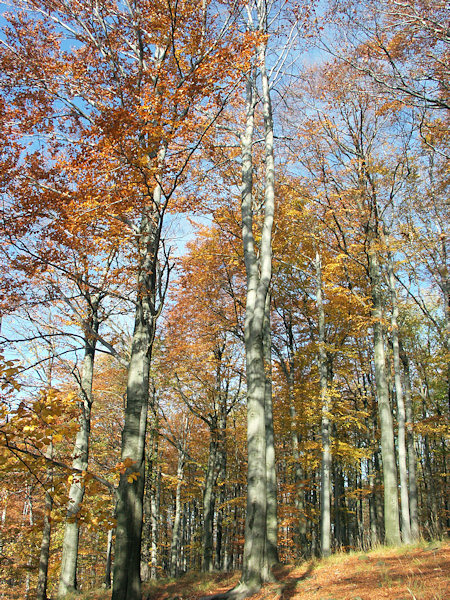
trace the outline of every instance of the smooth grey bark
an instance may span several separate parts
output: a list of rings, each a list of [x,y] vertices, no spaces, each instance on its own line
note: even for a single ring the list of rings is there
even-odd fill
[[[273,417],[272,388],[272,342],[270,316],[271,300],[270,292],[268,292],[266,298],[264,321],[263,342],[266,380],[265,389],[265,414],[266,436],[266,480],[267,496],[266,519],[265,573],[263,575],[264,580],[269,580],[272,576],[270,571],[271,567],[279,561],[278,556],[278,534],[277,501],[276,461],[275,452]]]
[[[318,365],[320,386],[321,408],[322,413],[321,422],[322,455],[321,468],[320,509],[320,531],[321,553],[324,557],[329,556],[331,552],[331,453],[328,384],[327,353],[325,347],[325,314],[323,300],[322,269],[320,253],[316,252],[315,260],[316,282],[316,302],[318,314]]]
[[[177,473],[177,481],[175,501],[175,510],[174,521],[172,531],[172,537],[170,551],[170,577],[176,577],[179,573],[179,566],[181,539],[180,533],[181,531],[182,506],[181,499],[181,489],[183,484],[184,474],[184,469],[186,457],[186,443],[188,426],[188,422],[186,419],[185,428],[185,433],[182,445],[179,446],[178,450]]]
[[[397,402],[398,446],[399,473],[400,485],[401,513],[401,531],[403,543],[411,543],[411,531],[409,501],[408,482],[407,456],[406,441],[406,431],[405,427],[406,419],[403,387],[402,382],[398,327],[398,317],[399,313],[397,293],[396,293],[392,254],[388,251],[388,278],[391,297],[392,310],[391,315],[391,339],[392,343],[395,389],[395,394]]]
[[[270,270],[261,283],[253,233],[253,218],[252,143],[254,122],[255,100],[254,91],[255,77],[254,72],[248,76],[246,103],[247,114],[245,131],[241,138],[242,154],[242,201],[241,205],[243,242],[247,284],[246,312],[245,316],[244,335],[246,358],[247,392],[247,435],[248,457],[247,490],[247,502],[242,580],[245,587],[249,591],[257,590],[261,586],[264,563],[264,554],[266,531],[266,480],[265,457],[265,380],[263,346],[263,326],[265,301],[270,279]]]
[[[24,510],[23,512],[24,516],[28,514],[29,516],[29,525],[33,526],[34,524],[33,503],[32,499],[33,487],[29,488],[27,485],[26,490],[26,499],[24,505]],[[33,549],[30,545],[30,550],[29,557],[27,563],[27,570],[25,580],[25,600],[27,600],[29,596],[30,590],[30,580],[31,568],[33,556]]]
[[[411,380],[408,357],[400,345],[400,356],[403,364],[405,387],[405,410],[407,437],[408,459],[409,491],[410,520],[411,526],[411,536],[413,541],[417,541],[420,536],[420,532],[418,512],[418,495],[416,469],[416,457],[413,426],[414,418],[412,402],[411,385]]]
[[[272,258],[271,242],[274,211],[274,173],[272,113],[268,80],[265,63],[266,41],[258,44],[258,62],[262,83],[263,112],[265,132],[265,159],[266,163],[264,201],[264,216],[258,257],[253,232],[252,144],[255,106],[255,77],[253,73],[248,77],[246,103],[247,114],[245,131],[241,138],[242,154],[242,228],[244,255],[247,281],[247,290],[244,335],[246,358],[247,392],[247,442],[248,450],[247,503],[242,581],[238,589],[240,593],[247,594],[260,588],[263,582],[269,579],[273,556],[266,555],[267,544],[267,482],[266,449],[267,421],[270,417],[266,413],[266,377],[264,359],[264,322],[267,298],[272,272],[271,262]],[[266,31],[266,5],[260,0],[257,5],[260,32]]]
[[[111,580],[112,560],[113,538],[114,534],[114,530],[110,529],[108,532],[107,539],[106,559],[105,564],[105,572],[103,586],[106,590],[111,588]]]
[[[266,554],[269,544],[267,537],[267,501],[268,497],[267,476],[267,438],[268,422],[271,418],[266,391],[266,379],[264,355],[264,327],[267,299],[272,273],[272,248],[271,244],[275,198],[274,179],[275,175],[274,160],[272,108],[266,62],[267,39],[265,37],[258,45],[257,53],[259,70],[261,75],[265,152],[264,214],[258,258],[253,235],[252,192],[252,142],[255,102],[254,80],[249,79],[247,89],[247,117],[246,130],[242,140],[242,226],[244,253],[247,281],[247,290],[245,324],[245,339],[247,386],[247,422],[248,470],[247,506],[242,578],[242,585],[247,591],[260,588],[263,582],[271,578],[270,572],[275,560],[274,554]],[[267,33],[267,4],[262,0],[257,0],[258,32]]]
[[[217,466],[217,426],[216,419],[212,417],[210,432],[210,439],[208,460],[203,493],[203,552],[202,571],[207,572],[212,571],[213,565],[213,529],[215,502],[215,487],[218,475]]]
[[[127,403],[125,411],[125,422],[122,434],[122,444],[121,461],[127,467],[120,479],[118,491],[118,499],[116,508],[117,520],[114,568],[113,600],[141,600],[140,564],[145,468],[144,451],[147,414],[148,392],[148,378],[150,363],[150,331],[145,297],[138,298],[127,386]]]
[[[370,545],[373,549],[378,542],[377,521],[377,516],[375,494],[374,476],[373,475],[372,458],[368,458],[367,463],[367,471],[370,489],[369,504],[369,517],[370,539]]]
[[[160,520],[160,507],[161,467],[158,460],[159,452],[159,426],[157,408],[157,397],[155,393],[153,395],[153,408],[154,416],[151,445],[152,444],[151,471],[148,475],[149,481],[149,490],[150,512],[149,516],[150,522],[151,539],[150,550],[150,575],[151,579],[156,579],[157,575],[158,559],[158,551]]]
[[[148,443],[145,450],[147,467],[147,474],[145,483],[144,498],[144,520],[142,534],[143,542],[141,556],[141,577],[142,581],[148,581],[152,576],[152,562],[153,528],[154,525],[153,514],[155,507],[153,503],[154,493],[154,489],[159,472],[158,456],[159,442],[159,405],[158,397],[155,386],[151,382],[151,400],[149,399],[151,405],[150,416],[150,431],[148,437]]]
[[[151,552],[151,578],[155,580],[157,576],[158,558],[158,548],[160,525],[160,500],[161,478],[161,468],[158,466],[155,473],[152,474],[152,478],[151,503],[151,529],[152,533]]]
[[[215,563],[214,565],[216,570],[225,570],[223,546],[223,528],[224,506],[226,498],[226,485],[227,461],[226,438],[227,417],[228,413],[227,405],[223,398],[221,400],[219,411],[219,426],[218,455],[218,475],[217,482],[219,486],[217,497],[218,504],[216,522],[216,544]]]
[[[283,323],[286,336],[283,345],[283,349],[288,353],[285,358],[282,352],[275,347],[278,357],[279,363],[283,371],[286,380],[290,422],[290,434],[291,448],[293,460],[293,482],[295,486],[295,497],[294,499],[295,507],[298,513],[298,524],[294,536],[295,547],[301,556],[306,556],[307,541],[306,534],[306,524],[304,490],[304,474],[300,459],[300,448],[301,436],[298,430],[297,415],[297,411],[295,403],[294,387],[295,377],[295,352],[294,337],[292,321],[292,313],[283,314]]]
[[[3,552],[3,543],[4,545],[3,536],[3,531],[6,520],[7,512],[7,503],[9,494],[6,490],[5,498],[2,511],[1,513],[0,524],[0,556]],[[1,319],[0,321],[0,326],[1,324]]]
[[[121,460],[125,467],[119,481],[116,510],[117,520],[112,600],[141,600],[140,558],[141,554],[143,508],[143,498],[145,482],[145,443],[149,394],[149,373],[153,340],[157,316],[156,299],[158,281],[157,276],[157,259],[161,223],[159,219],[158,211],[156,207],[152,215],[149,210],[143,213],[137,243],[139,259],[135,320],[128,374],[124,426],[122,431]],[[158,207],[162,189],[156,188],[154,205]]]
[[[50,485],[50,489],[46,489],[44,500],[44,519],[42,537],[40,551],[38,571],[38,578],[36,592],[36,600],[47,600],[48,569],[50,552],[51,534],[51,513],[53,506],[53,502],[51,482],[52,478],[52,471],[50,467],[47,474],[47,478]],[[53,456],[53,445],[50,444],[45,456],[51,460]]]
[[[79,383],[79,405],[80,409],[79,422],[79,429],[76,436],[73,454],[73,467],[72,482],[70,486],[62,551],[60,575],[58,590],[58,597],[62,598],[70,592],[76,590],[77,584],[76,576],[77,572],[78,552],[80,527],[78,518],[84,496],[85,486],[81,472],[86,471],[88,466],[90,438],[93,376],[95,355],[99,325],[98,312],[100,299],[98,295],[92,295],[89,304],[90,315],[85,324],[85,348],[81,375]]]
[[[374,247],[374,239],[369,239],[368,259],[371,288],[374,349],[374,364],[376,388],[381,435],[381,451],[383,467],[384,497],[384,511],[385,537],[387,545],[397,545],[401,543],[399,520],[398,493],[397,488],[397,474],[394,439],[393,420],[389,397],[386,369],[383,326],[383,309],[380,268],[377,251]]]
[[[440,535],[440,528],[436,479],[433,470],[431,457],[432,455],[432,447],[430,447],[430,438],[427,432],[422,438],[422,448],[421,452],[422,460],[423,484],[425,489],[426,503],[428,511],[427,524],[429,533],[432,537]],[[427,407],[430,401],[428,386],[419,378],[419,392],[422,402],[422,415],[423,419],[427,419]]]
[[[300,435],[297,430],[297,413],[294,401],[293,388],[294,390],[293,371],[289,376],[290,382],[289,381],[290,397],[289,409],[291,425],[291,439],[292,451],[294,462],[294,482],[296,487],[295,500],[295,506],[298,512],[297,546],[299,547],[301,555],[305,556],[307,545],[307,520],[305,512],[305,502],[304,481],[305,477],[300,460]]]

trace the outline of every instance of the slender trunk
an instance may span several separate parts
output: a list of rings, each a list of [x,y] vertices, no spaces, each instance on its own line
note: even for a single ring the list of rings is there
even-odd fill
[[[408,481],[406,439],[405,423],[406,419],[404,397],[401,373],[398,327],[398,316],[399,312],[397,295],[395,287],[395,282],[392,256],[388,252],[388,272],[392,306],[391,321],[391,333],[393,353],[395,392],[397,403],[398,443],[399,472],[400,484],[401,514],[401,530],[404,543],[411,543],[410,511],[409,506]]]
[[[399,545],[401,541],[399,523],[399,515],[395,450],[392,412],[390,404],[386,371],[385,353],[384,344],[382,298],[380,268],[377,251],[374,247],[375,241],[371,240],[368,254],[370,278],[371,282],[373,330],[374,344],[374,360],[376,387],[381,434],[381,450],[383,466],[385,538],[388,545]]]
[[[141,558],[141,565],[140,569],[141,573],[141,581],[146,582],[151,578],[151,569],[150,565],[151,561],[151,502],[150,479],[149,475],[147,474],[145,485],[143,507],[142,545]],[[152,465],[152,461],[150,457],[147,458],[147,473],[151,472]]]
[[[304,481],[305,477],[300,460],[300,436],[297,430],[297,413],[294,401],[294,368],[292,360],[289,368],[288,379],[289,409],[290,413],[292,454],[294,461],[295,504],[298,514],[298,524],[296,534],[294,538],[295,545],[299,550],[301,556],[306,556],[307,538],[307,522],[305,510],[305,500]]]
[[[220,405],[219,422],[218,457],[218,481],[219,485],[218,496],[217,522],[216,527],[216,545],[215,568],[218,570],[225,570],[223,534],[224,508],[227,490],[226,484],[227,462],[226,439],[227,415],[227,407],[226,402],[222,400]]]
[[[327,367],[327,355],[325,347],[325,315],[323,301],[322,276],[321,258],[318,252],[316,252],[315,262],[316,276],[316,301],[318,313],[318,362],[320,385],[320,391],[322,411],[321,428],[322,449],[320,501],[321,509],[320,529],[321,551],[322,556],[329,556],[331,552],[331,453],[330,434],[329,405]]]
[[[147,466],[147,475],[145,483],[144,500],[144,520],[142,533],[141,572],[141,577],[142,581],[148,581],[152,576],[152,549],[153,537],[152,533],[153,525],[153,508],[152,504],[155,478],[155,474],[158,472],[158,445],[159,441],[158,420],[158,401],[155,387],[151,383],[151,399],[149,398],[151,404],[150,415],[150,432],[148,436],[148,445],[145,450]]]
[[[370,488],[369,505],[370,534],[370,547],[374,548],[378,544],[377,521],[377,515],[375,495],[375,488],[373,472],[372,463],[372,458],[367,459],[367,470]]]
[[[24,516],[28,514],[29,518],[29,525],[33,528],[34,524],[33,505],[32,496],[33,489],[27,486],[26,493],[26,499],[24,509]],[[30,580],[31,568],[33,556],[33,545],[30,546],[29,557],[27,563],[27,568],[25,580],[25,600],[28,600],[30,589]]]
[[[175,509],[174,522],[172,530],[171,550],[170,559],[170,577],[177,577],[179,570],[180,536],[182,511],[181,494],[181,490],[183,483],[184,475],[185,453],[183,448],[181,448],[178,453],[177,476],[177,480],[175,504]]]
[[[107,540],[106,562],[105,565],[104,586],[107,590],[111,588],[111,577],[112,557],[113,539],[114,531],[115,530],[111,529],[108,531]]]
[[[151,552],[151,578],[155,580],[157,576],[158,556],[159,528],[160,518],[160,506],[161,472],[160,467],[158,464],[156,471],[152,473],[151,507],[151,529],[152,533]]]
[[[411,536],[413,541],[418,541],[420,534],[418,511],[418,495],[416,469],[416,457],[413,424],[413,412],[411,388],[411,379],[409,367],[409,361],[407,356],[400,344],[400,356],[403,364],[405,388],[405,410],[407,438],[408,460],[409,488],[409,502],[410,510]]]
[[[50,489],[46,489],[44,503],[44,516],[43,531],[40,551],[38,575],[38,579],[36,593],[36,600],[47,600],[48,565],[49,565],[51,534],[51,512],[53,507],[52,486],[52,470],[48,469],[47,478]],[[46,457],[51,459],[53,456],[53,448],[51,443],[46,453]]]
[[[210,427],[210,438],[209,453],[203,495],[203,554],[202,571],[207,572],[212,571],[213,565],[213,531],[215,500],[215,487],[218,473],[217,472],[217,424],[215,418]]]
[[[2,497],[3,507],[1,512],[0,525],[0,557],[3,553],[3,547],[4,543],[3,538],[3,533],[5,525],[7,514],[8,493],[9,492],[4,490],[5,495],[3,500],[3,498]],[[0,323],[1,325],[1,321],[0,319]]]
[[[86,471],[88,466],[91,422],[92,391],[95,353],[99,326],[98,315],[98,299],[91,299],[91,315],[89,320],[86,324],[85,343],[85,351],[80,381],[79,400],[80,409],[79,424],[80,428],[76,436],[72,465],[74,469],[70,488],[62,551],[60,576],[58,590],[58,597],[62,598],[77,588],[77,570],[79,539],[80,530],[79,515],[84,496],[85,488],[82,472]]]

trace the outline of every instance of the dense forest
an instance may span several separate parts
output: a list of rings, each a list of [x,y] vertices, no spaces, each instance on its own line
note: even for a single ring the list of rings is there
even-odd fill
[[[344,551],[443,538],[450,525],[448,462],[450,396],[449,155],[449,6],[443,0],[13,0],[2,3],[0,42],[0,213],[0,598],[46,600],[101,586],[111,588],[112,600],[142,600],[142,582],[197,571],[241,571],[241,580],[228,597],[244,598],[272,580],[273,566]]]

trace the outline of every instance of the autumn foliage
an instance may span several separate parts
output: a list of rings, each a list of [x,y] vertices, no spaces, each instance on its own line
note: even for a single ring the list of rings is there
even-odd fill
[[[122,0],[14,0],[2,15],[0,38],[0,284],[0,596],[7,598],[63,598],[70,592],[113,587],[113,599],[138,600],[147,589],[157,597],[173,588],[157,588],[156,579],[182,577],[191,590],[190,571],[249,573],[246,543],[252,535],[252,511],[262,523],[271,507],[262,497],[246,503],[260,465],[253,463],[252,403],[255,360],[249,360],[249,338],[259,347],[266,407],[270,395],[274,434],[278,551],[280,564],[302,564],[292,571],[278,565],[269,591],[295,598],[361,595],[378,574],[380,591],[367,597],[386,598],[393,591],[419,599],[433,596],[418,587],[418,573],[399,581],[405,558],[391,550],[380,558],[370,552],[384,542],[407,543],[446,537],[449,524],[448,448],[450,397],[448,147],[448,7],[439,0],[328,2],[320,10],[307,2]],[[432,549],[417,547],[412,553],[446,594]],[[315,557],[326,554],[326,539],[332,552],[361,551],[365,554],[316,569]],[[72,579],[65,582],[62,567],[72,543]],[[265,285],[263,310],[250,304]],[[263,316],[260,329],[251,330],[249,314]],[[275,210],[273,224],[269,224],[272,191]],[[66,534],[74,524],[76,546]]]

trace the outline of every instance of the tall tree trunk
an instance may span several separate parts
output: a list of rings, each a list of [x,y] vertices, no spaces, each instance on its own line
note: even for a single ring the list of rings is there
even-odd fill
[[[256,80],[254,70],[248,75],[246,101],[246,118],[245,131],[241,137],[242,157],[242,200],[241,204],[243,248],[247,282],[247,288],[244,336],[246,359],[247,393],[247,439],[248,453],[247,504],[242,579],[234,593],[243,596],[259,589],[264,581],[268,579],[275,559],[273,552],[267,553],[271,544],[268,540],[267,523],[267,507],[268,499],[266,455],[266,438],[270,425],[270,407],[267,397],[264,352],[264,327],[267,299],[272,273],[272,234],[275,195],[274,182],[273,131],[272,111],[268,78],[266,67],[267,25],[267,6],[264,0],[257,0],[258,32],[263,34],[257,48],[258,67],[261,75],[265,149],[264,206],[260,241],[257,248],[253,230],[253,207],[252,150],[255,108],[256,104]],[[269,448],[269,462],[273,459]]]
[[[140,562],[143,512],[143,497],[145,481],[145,442],[149,393],[149,372],[155,320],[151,305],[154,301],[155,287],[149,279],[155,269],[154,260],[157,246],[152,239],[151,225],[148,218],[143,218],[142,235],[146,248],[141,249],[144,255],[140,269],[134,331],[133,335],[127,385],[127,400],[125,410],[125,421],[122,433],[121,460],[125,468],[120,478],[116,511],[117,518],[113,589],[112,600],[141,600]],[[148,249],[149,244],[153,247],[153,251]]]
[[[151,504],[151,486],[149,473],[150,473],[153,466],[150,455],[151,449],[147,451],[149,455],[147,458],[147,471],[144,494],[143,509],[142,543],[141,556],[141,565],[140,569],[141,573],[141,581],[146,582],[150,579],[151,575]]]
[[[265,420],[266,442],[266,486],[267,490],[266,525],[265,572],[263,576],[264,580],[269,580],[271,576],[270,568],[278,562],[278,551],[277,547],[278,535],[277,506],[277,491],[276,468],[273,417],[272,390],[272,342],[270,316],[271,300],[270,292],[268,292],[266,298],[264,321],[263,340],[266,381],[265,388]]]
[[[46,489],[44,503],[44,518],[42,538],[40,550],[37,587],[36,592],[36,600],[47,600],[48,569],[50,552],[51,532],[51,512],[53,507],[52,486],[52,470],[50,466],[47,473],[47,479],[50,489]],[[53,446],[51,443],[46,453],[46,458],[53,459]]]
[[[33,503],[32,497],[33,489],[34,488],[26,486],[26,498],[23,513],[25,517],[28,513],[29,519],[29,524],[32,528],[34,526]],[[27,569],[25,579],[25,600],[28,600],[29,595],[30,591],[30,582],[31,568],[33,556],[33,547],[30,545],[29,556],[27,563]]]
[[[286,360],[279,352],[279,361],[284,373],[286,380],[290,422],[290,432],[291,450],[293,461],[293,471],[292,475],[295,492],[294,502],[296,511],[298,516],[298,524],[294,529],[293,538],[296,554],[295,558],[299,556],[306,556],[305,552],[307,548],[304,482],[305,478],[300,460],[300,445],[301,437],[298,430],[297,413],[295,402],[294,386],[295,380],[295,354],[294,337],[292,323],[292,314],[283,315],[284,326],[287,338],[285,344],[287,355]]]
[[[376,500],[375,495],[376,495],[372,463],[372,458],[368,458],[367,463],[367,471],[369,482],[370,489],[369,504],[370,538],[370,547],[374,548],[378,542],[378,524],[376,504]]]
[[[227,405],[225,400],[221,399],[219,414],[219,428],[218,432],[219,436],[218,445],[218,485],[219,483],[218,498],[217,520],[216,529],[216,545],[215,566],[216,570],[225,570],[223,534],[224,508],[227,490],[226,482],[227,464],[226,437],[227,433]]]
[[[152,478],[151,499],[151,529],[152,533],[151,552],[151,578],[155,580],[157,576],[158,558],[158,549],[160,522],[160,501],[161,479],[161,470],[159,464],[155,471],[151,474]]]
[[[391,334],[393,353],[395,392],[397,403],[398,443],[399,472],[400,484],[401,512],[401,529],[403,542],[407,544],[411,542],[410,511],[409,506],[408,481],[406,435],[405,425],[406,419],[404,397],[401,373],[401,369],[398,328],[398,315],[399,313],[393,266],[393,261],[390,251],[388,254],[388,277],[391,296],[392,307],[391,320]]]
[[[183,447],[178,449],[177,477],[177,481],[175,503],[175,510],[174,521],[172,531],[171,549],[170,558],[170,573],[171,577],[176,577],[179,573],[179,564],[181,540],[180,537],[182,513],[181,492],[181,488],[183,484],[185,459],[185,449]]]
[[[412,402],[411,385],[408,356],[400,348],[401,352],[400,356],[403,364],[405,387],[405,410],[407,438],[408,460],[409,490],[410,521],[411,525],[411,536],[413,541],[418,541],[420,534],[418,511],[418,495],[416,469],[416,458],[413,423],[414,419]]]
[[[246,128],[242,138],[242,227],[247,283],[247,293],[244,335],[246,358],[247,392],[247,434],[248,456],[247,491],[247,503],[242,583],[243,593],[257,590],[261,587],[266,531],[266,480],[265,457],[265,379],[263,347],[263,327],[265,300],[270,279],[270,270],[269,278],[260,285],[253,228],[252,142],[255,104],[254,91],[254,75],[252,72],[247,81],[247,115]]]
[[[305,492],[304,485],[305,475],[300,460],[300,435],[297,429],[297,413],[295,405],[294,392],[294,365],[292,360],[289,370],[288,378],[289,396],[289,407],[291,426],[291,437],[292,453],[294,461],[295,507],[298,513],[298,524],[296,533],[294,540],[299,551],[300,556],[306,557],[307,539],[307,522],[305,506]]]
[[[146,298],[140,298],[138,302],[138,308],[136,316],[127,386],[127,403],[125,411],[125,422],[122,434],[122,445],[121,460],[126,469],[120,478],[116,510],[117,518],[114,571],[112,600],[141,600],[140,564],[145,470],[145,458],[144,454],[147,414],[150,355],[150,333],[144,303]]]
[[[329,405],[327,367],[327,355],[325,347],[325,315],[323,301],[322,276],[321,258],[319,252],[316,252],[315,262],[316,278],[316,301],[318,313],[318,365],[320,384],[320,391],[322,410],[321,428],[322,448],[320,505],[321,510],[320,529],[321,551],[322,556],[329,556],[331,552],[331,453],[330,434]]]
[[[368,255],[370,279],[371,283],[373,329],[374,347],[374,362],[376,387],[381,434],[381,450],[383,466],[385,539],[388,545],[397,545],[401,543],[399,520],[398,493],[397,488],[397,474],[394,439],[393,420],[389,397],[386,369],[383,326],[383,309],[380,268],[377,252],[375,245],[375,239],[370,239]]]
[[[218,473],[217,470],[217,420],[214,418],[210,426],[210,438],[209,453],[203,493],[203,552],[202,571],[207,572],[212,571],[213,565],[213,531],[215,500],[215,487]]]
[[[86,323],[85,340],[85,350],[81,376],[79,384],[80,407],[79,430],[76,436],[72,465],[74,469],[70,488],[62,551],[60,576],[58,590],[58,597],[62,598],[77,588],[77,565],[80,527],[79,520],[79,514],[84,496],[85,488],[82,472],[87,470],[89,455],[91,421],[92,391],[95,354],[99,325],[98,314],[99,302],[98,298],[92,298],[90,304],[91,315]]]
[[[247,91],[247,126],[242,142],[243,158],[242,223],[245,261],[247,278],[247,293],[245,327],[246,368],[247,378],[247,418],[248,470],[247,507],[241,592],[246,593],[260,588],[263,581],[267,580],[272,566],[273,556],[266,556],[267,544],[267,490],[266,439],[269,417],[266,413],[266,379],[263,342],[264,334],[264,319],[267,295],[271,278],[271,241],[274,206],[273,133],[270,100],[267,76],[265,70],[265,44],[260,44],[258,55],[263,85],[263,108],[265,128],[266,166],[264,217],[258,260],[253,235],[252,198],[252,140],[254,112],[253,82],[249,80]],[[261,2],[257,2],[261,20],[265,22],[265,14]]]
[[[108,531],[107,540],[106,561],[105,566],[104,585],[105,589],[110,589],[111,585],[111,577],[112,557],[113,539],[114,531],[115,530],[111,529]]]

